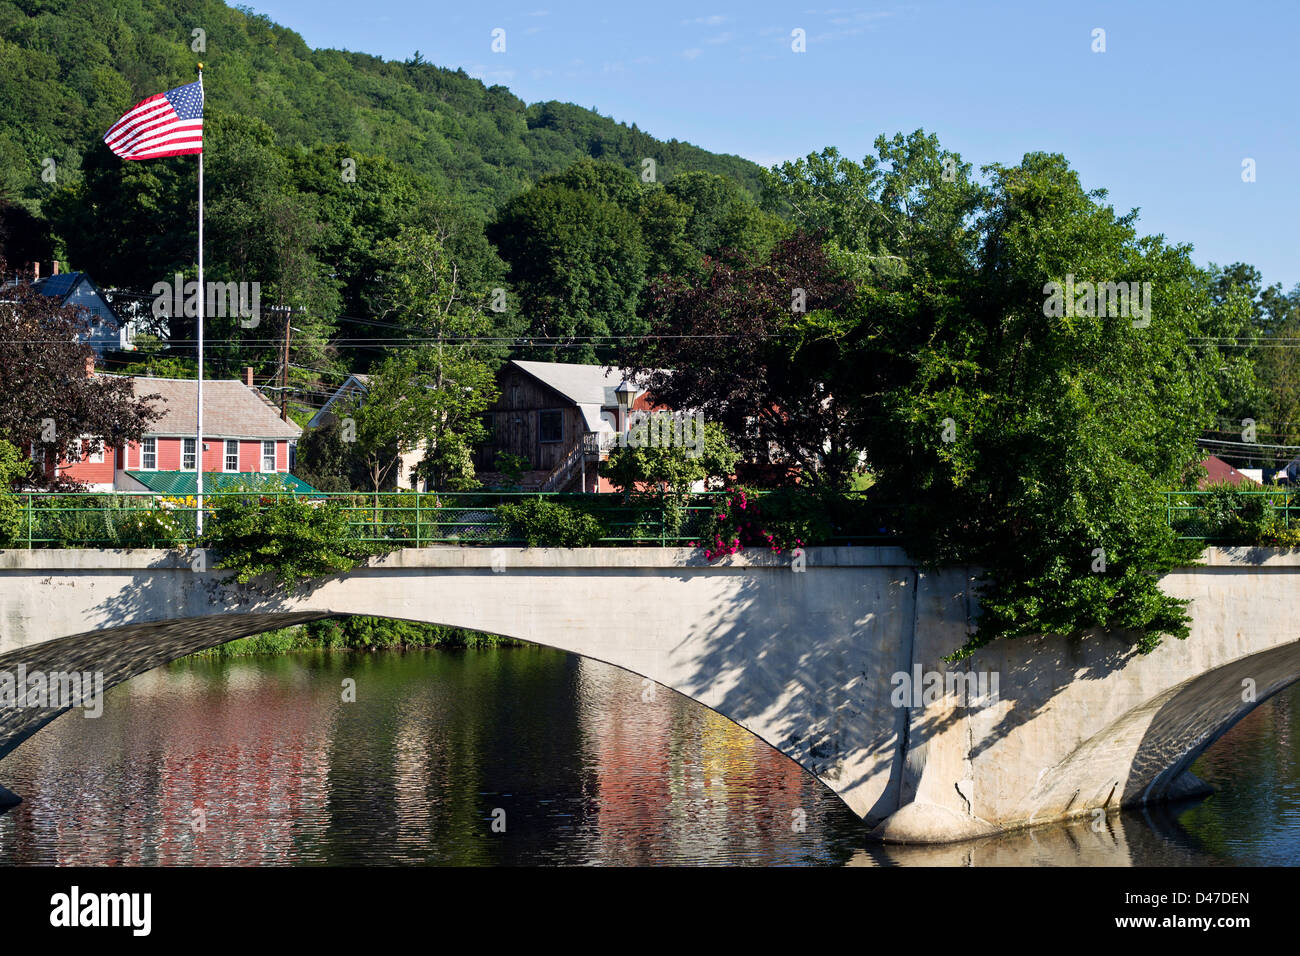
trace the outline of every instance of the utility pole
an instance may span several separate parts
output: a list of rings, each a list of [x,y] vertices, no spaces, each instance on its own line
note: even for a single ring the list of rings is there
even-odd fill
[[[287,422],[287,407],[289,363],[292,309],[285,309],[285,326],[282,365],[281,388],[281,419]]]

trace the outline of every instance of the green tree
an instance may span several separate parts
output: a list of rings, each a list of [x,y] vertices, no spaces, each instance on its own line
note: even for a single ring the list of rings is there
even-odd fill
[[[737,255],[741,257],[766,255],[776,240],[788,234],[788,227],[780,217],[762,210],[747,191],[737,181],[718,174],[704,171],[688,171],[672,179],[664,187],[667,194],[682,204],[687,209],[683,239],[699,255],[714,257]],[[685,270],[679,265],[669,270],[677,274]]]
[[[509,267],[508,278],[516,294],[530,334],[555,340],[547,343],[550,357],[565,361],[591,361],[600,353],[590,338],[641,332],[645,327],[635,311],[644,282],[647,253],[635,214],[604,195],[621,199],[635,196],[636,181],[624,182],[617,188],[599,179],[599,173],[584,174],[598,183],[583,191],[555,182],[544,182],[508,202],[488,229],[488,235]]]
[[[1235,355],[1252,365],[1251,375],[1241,375],[1225,383],[1225,406],[1219,423],[1205,436],[1215,441],[1216,454],[1241,467],[1270,467],[1286,463],[1293,455],[1280,446],[1300,444],[1300,359],[1293,343],[1300,334],[1300,286],[1285,294],[1280,284],[1264,287],[1258,270],[1242,262],[1225,267],[1209,266],[1213,301],[1223,310],[1241,316],[1239,330],[1229,330]],[[1257,448],[1242,443],[1248,422],[1253,423]]]
[[[429,418],[428,405],[424,389],[410,387],[405,377],[406,369],[399,355],[386,360],[370,377],[365,391],[340,402],[337,406],[339,419],[344,429],[343,440],[352,444],[354,454],[371,486],[370,490],[377,494],[397,480],[401,458],[417,449]]]
[[[316,489],[328,492],[345,492],[365,489],[370,482],[370,476],[355,441],[349,440],[355,420],[346,427],[338,415],[328,414],[320,425],[305,430],[297,445],[294,473]]]
[[[660,441],[659,436],[673,434],[671,423],[672,413],[658,412],[629,428],[627,445],[615,448],[601,467],[601,473],[616,488],[626,494],[644,488],[686,497],[697,482],[718,482],[726,480],[735,470],[738,455],[721,424],[706,421],[701,434],[695,436],[692,420],[686,420],[681,430],[690,437],[690,442]]]
[[[1224,381],[1241,370],[1215,349],[1191,343],[1235,326],[1238,318],[1215,306],[1206,275],[1192,264],[1188,249],[1136,235],[1133,214],[1117,216],[1100,191],[1087,193],[1061,156],[1030,154],[1017,167],[990,166],[991,184],[979,193],[977,220],[959,214],[966,202],[933,162],[905,163],[890,174],[909,187],[879,213],[887,221],[905,196],[911,227],[874,247],[902,260],[898,271],[859,270],[856,308],[862,331],[851,360],[864,374],[857,417],[879,494],[907,509],[906,540],[910,552],[924,561],[969,563],[986,569],[978,634],[967,651],[1000,636],[1075,633],[1095,628],[1135,635],[1138,649],[1151,650],[1163,635],[1187,636],[1186,604],[1161,592],[1156,576],[1195,555],[1167,526],[1161,494],[1197,455],[1196,437],[1222,406]],[[1083,295],[1063,314],[1050,306],[1049,282],[1134,283],[1133,311],[1089,308]]]
[[[694,421],[689,419],[677,426],[683,439],[680,444],[676,439],[672,413],[658,411],[630,428],[627,445],[613,450],[601,468],[601,474],[626,495],[639,490],[657,492],[664,510],[666,532],[672,536],[678,535],[686,517],[686,507],[694,485],[701,482],[719,487],[734,473],[739,454],[729,441],[725,430],[719,423],[709,422],[696,434]],[[673,436],[671,441],[662,441],[666,436]]]
[[[385,361],[379,373],[389,391],[401,390],[399,401],[407,410],[407,423],[417,431],[424,452],[416,472],[436,489],[457,490],[476,485],[472,464],[472,446],[487,436],[480,416],[497,397],[494,366],[476,340],[488,332],[490,324],[484,313],[482,298],[462,284],[458,263],[451,257],[437,235],[409,226],[394,239],[381,244],[382,256],[392,265],[381,274],[385,314],[405,333],[426,344],[403,349]]]

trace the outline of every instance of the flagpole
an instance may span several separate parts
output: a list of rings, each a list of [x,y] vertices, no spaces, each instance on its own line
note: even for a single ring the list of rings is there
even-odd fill
[[[203,275],[203,153],[201,148],[198,154],[198,249],[197,272],[198,296],[197,327],[197,410],[196,437],[196,539],[201,537],[203,532],[203,399],[204,325],[205,289]],[[198,78],[201,96],[203,95],[202,74],[203,65],[198,63]]]

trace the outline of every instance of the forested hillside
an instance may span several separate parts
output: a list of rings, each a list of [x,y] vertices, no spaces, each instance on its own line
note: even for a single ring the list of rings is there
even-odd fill
[[[211,0],[0,1],[0,241],[11,272],[21,263],[54,258],[91,274],[121,315],[148,312],[155,283],[195,274],[196,161],[193,156],[124,163],[100,142],[105,131],[139,99],[194,81],[196,62],[205,63],[206,279],[260,283],[263,317],[255,328],[216,319],[207,328],[209,371],[220,376],[250,365],[269,383],[283,372],[280,341],[292,313],[291,379],[301,418],[348,372],[372,368],[411,330],[393,323],[387,275],[394,249],[384,245],[409,226],[436,237],[435,254],[452,277],[446,305],[483,313],[494,337],[548,336],[550,354],[572,360],[594,360],[591,336],[637,330],[636,311],[657,271],[685,269],[725,244],[760,245],[774,234],[777,222],[755,205],[763,170],[739,157],[717,155],[675,140],[665,142],[585,108],[556,102],[527,105],[507,90],[422,61],[390,62],[360,53],[310,49],[299,35],[259,15]],[[172,319],[167,349],[141,338],[132,370],[188,375],[193,322]],[[521,241],[523,229],[559,243],[544,250]],[[529,191],[549,183],[546,202],[524,201]],[[640,176],[646,159],[654,160],[654,177]]]
[[[755,187],[759,168],[739,157],[716,155],[677,140],[663,141],[584,108],[556,102],[527,105],[502,86],[487,87],[461,70],[442,69],[415,56],[401,64],[360,53],[310,49],[299,35],[260,16],[211,0],[8,0],[0,3],[0,183],[9,194],[40,201],[48,190],[39,175],[41,160],[49,156],[58,163],[60,178],[75,179],[84,155],[128,106],[148,95],[194,80],[196,59],[204,61],[209,117],[228,115],[264,121],[280,146],[344,143],[364,153],[381,155],[423,176],[438,190],[465,195],[484,215],[543,174],[560,170],[585,155],[631,166],[654,157],[664,178],[688,169],[715,171]],[[205,53],[191,51],[193,29],[205,29]]]

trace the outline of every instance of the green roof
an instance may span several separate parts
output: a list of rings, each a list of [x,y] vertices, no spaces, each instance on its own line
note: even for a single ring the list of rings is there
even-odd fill
[[[204,492],[257,489],[282,490],[300,494],[320,494],[317,490],[293,475],[285,473],[233,472],[210,472],[204,471]],[[196,473],[191,471],[126,471],[127,475],[142,484],[151,491],[171,495],[191,495],[196,493]]]

